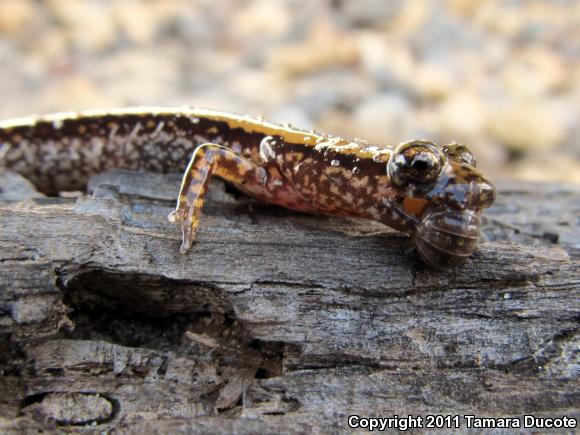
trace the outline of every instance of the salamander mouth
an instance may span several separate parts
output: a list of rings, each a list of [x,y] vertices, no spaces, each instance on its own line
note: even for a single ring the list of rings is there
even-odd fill
[[[417,228],[415,235],[415,243],[419,254],[424,261],[431,266],[438,269],[452,267],[460,264],[476,250],[480,235],[481,220],[479,211],[471,210],[459,210],[442,207],[433,207],[426,210]]]

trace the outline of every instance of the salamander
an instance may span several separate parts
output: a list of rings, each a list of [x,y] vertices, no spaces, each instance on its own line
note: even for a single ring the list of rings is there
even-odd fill
[[[266,202],[298,211],[370,219],[411,235],[421,259],[434,268],[454,267],[475,251],[478,244],[481,212],[493,203],[496,193],[492,183],[476,169],[476,160],[466,145],[452,143],[440,147],[427,140],[414,140],[391,147],[380,147],[358,139],[352,140],[268,122],[262,119],[194,108],[166,108],[147,107],[112,110],[66,113],[0,121],[0,166],[21,173],[46,194],[85,189],[91,175],[113,168],[164,173],[180,171],[184,173],[176,208],[169,216],[170,221],[178,223],[184,236],[180,251],[185,253],[194,242],[209,181],[212,176],[218,176],[249,195]]]

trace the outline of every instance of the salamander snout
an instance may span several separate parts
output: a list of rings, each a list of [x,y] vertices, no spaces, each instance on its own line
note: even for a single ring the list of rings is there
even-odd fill
[[[441,207],[436,207],[427,210],[415,234],[415,243],[419,254],[426,263],[437,269],[442,269],[455,266],[461,263],[476,250],[479,239],[480,221],[479,213],[473,210],[460,210]]]
[[[450,178],[452,181],[443,186],[430,192],[429,196],[434,199],[436,203],[447,205],[449,207],[462,210],[467,209],[479,210],[490,207],[496,199],[496,191],[493,185],[483,177],[475,176],[473,180],[462,182],[453,182],[455,178]]]

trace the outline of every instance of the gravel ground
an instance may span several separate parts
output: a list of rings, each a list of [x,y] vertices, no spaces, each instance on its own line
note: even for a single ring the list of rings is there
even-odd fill
[[[501,179],[580,181],[580,2],[572,0],[533,1],[457,0],[442,1],[364,0],[257,0],[199,1],[186,0],[0,0],[0,114],[2,118],[55,111],[135,105],[191,105],[265,116],[273,120],[390,145],[413,138],[432,138],[441,143],[455,140],[471,144],[485,173]]]

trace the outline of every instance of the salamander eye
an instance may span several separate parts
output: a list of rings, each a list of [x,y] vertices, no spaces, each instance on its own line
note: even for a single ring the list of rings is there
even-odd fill
[[[442,147],[443,152],[452,160],[458,163],[466,164],[476,168],[477,161],[473,154],[467,145],[460,144],[456,143],[452,143]]]
[[[429,184],[434,182],[440,174],[444,162],[442,153],[433,143],[426,141],[412,141],[400,145],[395,151],[387,166],[387,172],[393,182],[398,185],[402,185],[406,183],[425,184]]]

